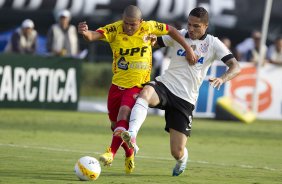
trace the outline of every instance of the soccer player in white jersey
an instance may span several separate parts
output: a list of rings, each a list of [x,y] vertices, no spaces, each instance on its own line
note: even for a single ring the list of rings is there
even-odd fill
[[[122,138],[130,147],[134,147],[137,134],[147,115],[148,106],[165,110],[165,118],[166,122],[165,129],[170,134],[170,147],[172,156],[176,159],[176,164],[171,175],[177,176],[184,172],[188,159],[188,151],[186,147],[187,139],[190,135],[192,123],[192,113],[199,93],[199,89],[211,64],[216,60],[220,60],[228,66],[228,70],[221,76],[217,78],[209,78],[210,84],[215,88],[219,88],[225,82],[232,79],[239,74],[240,70],[239,64],[232,54],[218,38],[206,33],[209,20],[208,13],[203,7],[197,7],[191,11],[188,17],[188,30],[180,30],[180,32],[186,40],[189,45],[194,49],[194,53],[198,56],[198,62],[195,64],[189,64],[185,59],[185,52],[183,48],[169,36],[165,36],[159,37],[157,42],[159,46],[169,46],[173,48],[173,53],[170,66],[162,76],[158,76],[155,80],[148,83],[142,90],[132,110],[130,118],[129,129],[121,134]]]

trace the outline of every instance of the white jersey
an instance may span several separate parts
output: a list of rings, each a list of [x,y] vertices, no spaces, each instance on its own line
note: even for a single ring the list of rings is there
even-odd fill
[[[203,81],[206,76],[208,70],[212,63],[216,60],[221,60],[224,62],[233,57],[232,53],[229,50],[218,38],[208,34],[203,36],[203,38],[199,40],[192,40],[188,38],[187,30],[184,29],[179,31],[183,36],[189,45],[193,48],[195,53],[199,58],[198,62],[194,65],[190,66],[188,62],[185,57],[186,53],[182,46],[168,35],[162,36],[162,39],[165,46],[170,46],[172,50],[171,62],[168,68],[162,76],[158,76],[155,80],[162,82],[173,94],[194,105],[196,103],[198,96],[200,87]]]

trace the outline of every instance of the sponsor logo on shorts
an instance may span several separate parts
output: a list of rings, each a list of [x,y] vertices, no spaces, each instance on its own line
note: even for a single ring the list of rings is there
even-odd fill
[[[192,116],[190,114],[189,118],[189,122],[188,126],[191,130],[192,124]]]

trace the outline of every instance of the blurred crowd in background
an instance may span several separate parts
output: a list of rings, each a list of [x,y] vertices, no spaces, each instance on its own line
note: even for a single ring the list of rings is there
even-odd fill
[[[36,30],[36,26],[32,19],[26,19],[8,37],[4,46],[1,52],[11,53],[32,54],[46,55],[51,56],[72,57],[82,59],[89,61],[93,56],[93,52],[90,51],[92,47],[81,48],[81,42],[84,40],[78,35],[76,25],[71,25],[71,20],[72,16],[69,10],[64,9],[58,12],[55,17],[56,22],[52,25],[50,25],[47,35],[39,36]],[[278,36],[275,40],[268,45],[264,45],[263,48],[260,48],[261,34],[260,30],[254,30],[250,33],[250,37],[246,38],[239,43],[234,45],[229,37],[219,35],[215,35],[233,52],[238,61],[244,61],[256,64],[259,58],[259,50],[261,49],[264,55],[264,59],[263,63],[272,63],[282,66],[282,37]],[[161,49],[159,50],[155,50],[153,56],[153,64],[157,74],[161,74],[169,64],[170,53],[168,49]],[[170,23],[179,29],[185,28],[186,24],[182,25],[178,22]]]
[[[31,54],[42,54],[58,56],[73,57],[78,57],[82,58],[86,56],[78,56],[82,53],[79,48],[79,41],[76,26],[71,24],[70,23],[71,19],[71,15],[70,11],[66,10],[61,10],[58,14],[56,18],[56,23],[50,26],[43,45],[39,45],[38,41],[38,35],[35,24],[34,24],[33,20],[29,19],[25,19],[22,23],[11,35],[3,51],[9,53]],[[45,47],[40,51],[44,50],[42,53],[38,53],[39,47]]]

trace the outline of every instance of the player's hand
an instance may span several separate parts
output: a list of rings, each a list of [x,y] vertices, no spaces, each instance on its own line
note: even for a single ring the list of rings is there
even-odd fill
[[[84,22],[80,22],[78,25],[78,33],[84,35],[88,32],[88,26],[85,20]]]
[[[151,46],[154,46],[156,44],[157,40],[157,36],[153,34],[151,34],[149,35],[151,42]]]
[[[186,59],[190,65],[195,65],[196,64],[198,60],[198,56],[193,52],[192,48],[188,48],[190,49],[186,50]]]
[[[151,46],[154,46],[157,40],[157,36],[153,34],[150,34],[148,35],[143,38],[145,42],[150,41],[151,42]]]
[[[219,90],[224,81],[220,78],[216,78],[212,77],[213,78],[209,78],[210,85],[214,88],[217,88]]]

